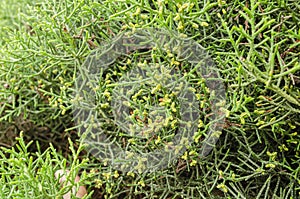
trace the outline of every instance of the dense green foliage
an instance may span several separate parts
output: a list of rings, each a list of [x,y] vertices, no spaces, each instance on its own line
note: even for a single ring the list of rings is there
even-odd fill
[[[86,185],[90,194],[87,198],[245,198],[300,198],[300,62],[300,7],[298,1],[288,0],[284,1],[246,0],[221,1],[211,2],[204,0],[175,1],[165,0],[156,1],[148,0],[111,0],[99,2],[95,0],[33,1],[3,0],[0,13],[0,143],[3,147],[0,152],[0,198],[53,198],[61,196],[69,188],[59,189],[59,184],[54,178],[55,169],[71,169],[71,179],[78,172],[82,173],[81,185]],[[138,174],[117,172],[104,162],[95,158],[84,151],[77,134],[73,118],[73,87],[77,72],[89,54],[100,46],[102,42],[109,40],[122,31],[148,27],[171,29],[192,38],[207,49],[218,68],[226,86],[227,104],[226,124],[217,145],[209,156],[201,160],[198,156],[200,143],[194,143],[182,157],[172,166],[159,172]],[[25,135],[16,143],[15,139],[21,131]],[[39,142],[29,146],[24,143],[31,140]],[[138,142],[135,144],[143,146],[146,142]]]

